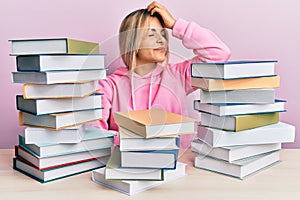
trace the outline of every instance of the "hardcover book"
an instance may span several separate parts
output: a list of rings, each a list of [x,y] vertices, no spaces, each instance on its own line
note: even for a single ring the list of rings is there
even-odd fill
[[[157,180],[155,181],[163,180],[163,175],[164,173],[162,169],[153,169],[133,168],[125,168],[121,166],[121,153],[119,148],[117,147],[116,146],[108,162],[107,163],[105,170],[105,178],[107,179],[128,180]]]
[[[257,61],[231,61],[227,62],[209,63],[192,63],[191,69],[191,73],[192,77],[210,78],[221,79],[229,79],[244,78],[255,77],[270,76],[274,76],[275,74],[274,72],[276,60],[265,60]]]
[[[281,148],[281,143],[262,144],[256,145],[239,145],[235,146],[219,147],[213,147],[206,143],[198,139],[191,141],[191,151],[197,154],[199,154],[203,156],[209,156],[213,158],[224,160],[229,162],[230,163],[234,161],[261,154],[278,150],[282,149]]]
[[[186,165],[186,164],[178,162],[177,167],[175,170],[166,170],[164,173],[164,180],[162,181],[136,181],[114,180],[109,180],[105,179],[105,168],[97,169],[98,170],[93,170],[92,175],[92,179],[94,182],[104,186],[128,195],[133,195],[141,192],[158,186],[180,178],[186,175],[185,171]]]
[[[43,157],[42,158],[31,152],[26,150],[20,146],[15,146],[15,157],[24,162],[32,165],[38,169],[39,170],[45,170],[60,167],[78,163],[86,161],[88,161],[110,156],[111,147],[107,148],[97,149],[87,151],[72,153],[55,156]]]
[[[34,144],[39,143],[37,144],[44,143],[54,144],[63,143],[78,143],[83,139],[85,132],[85,128],[82,124],[78,126],[70,127],[65,129],[57,130],[52,130],[43,128],[27,127],[25,129],[24,134],[25,140],[25,144]]]
[[[280,77],[278,76],[271,76],[267,77],[247,78],[236,79],[222,80],[218,79],[196,78],[192,78],[192,86],[195,87],[208,91],[213,91],[232,90],[253,89],[259,89],[276,88],[280,87]]]
[[[78,152],[88,151],[96,149],[113,147],[114,143],[114,134],[111,133],[107,131],[98,128],[87,126],[86,131],[82,141],[80,143],[70,144],[53,144],[45,143],[27,144],[25,143],[25,139],[24,135],[20,134],[19,137],[19,145],[31,153],[41,158],[45,157],[63,155]]]
[[[23,55],[17,56],[17,71],[34,71],[38,72],[49,71],[55,71],[76,70],[86,70],[105,69],[104,60],[104,54],[92,55],[76,54],[78,55]]]
[[[213,114],[220,116],[229,116],[234,115],[249,114],[262,113],[277,112],[281,112],[285,111],[285,110],[284,106],[286,101],[284,100],[275,100],[275,103],[265,104],[247,104],[237,103],[219,104],[201,103],[200,100],[195,100],[194,103],[194,109],[201,112],[205,112]]]
[[[62,113],[56,114],[42,115],[38,116],[24,112],[19,112],[19,119],[20,125],[30,126],[42,128],[46,128],[54,130],[58,130],[67,128],[73,126],[79,125],[85,123],[97,120],[100,120],[102,117],[102,109],[96,109],[92,110],[87,110],[71,112]]]
[[[39,39],[19,39],[9,40],[12,44],[12,51],[11,55],[17,55],[38,54],[99,54],[99,45],[98,43],[81,40],[77,40],[69,38],[43,38]]]
[[[44,183],[57,180],[63,178],[79,174],[93,170],[103,167],[104,167],[108,159],[108,157],[103,157],[105,158],[100,158],[95,160],[91,160],[74,164],[55,168],[44,170],[39,170],[35,167],[16,158],[13,159],[13,168],[18,171],[42,183]]]
[[[256,173],[263,169],[264,169],[280,161],[280,152],[278,151],[262,154],[255,156],[231,162],[231,163],[221,160],[206,156],[199,155],[195,157],[195,167],[207,170],[234,177],[242,179],[244,179],[254,173]]]
[[[283,143],[294,142],[295,138],[295,127],[286,123],[280,122],[279,123],[261,127],[237,132],[227,131],[211,128],[200,126],[198,128],[198,132],[197,137],[208,144],[214,147],[221,147],[239,145],[249,145],[262,144],[279,143]]]
[[[245,115],[223,116],[219,116],[207,113],[201,113],[201,125],[224,130],[237,132],[239,131],[251,129],[268,125],[278,123],[279,121],[279,113],[277,112],[273,112],[271,113],[251,114]]]
[[[79,83],[87,81],[91,81],[105,79],[106,77],[106,70],[102,69],[98,70],[92,70],[70,71],[58,71],[36,72],[12,72],[13,83],[23,83],[42,84],[47,84],[68,83]]]
[[[250,89],[248,90],[239,90],[213,91],[211,92],[203,90],[200,90],[200,99],[201,103],[242,103],[263,104],[270,104],[275,102],[275,89]]]
[[[47,99],[25,99],[20,95],[16,95],[17,109],[23,112],[26,112],[35,115],[39,115],[52,114],[66,112],[80,111],[87,110],[98,109],[102,108],[102,94],[97,94],[89,96],[82,98],[69,98]]]
[[[153,109],[149,110],[139,110],[123,112],[115,112],[114,114],[115,120],[118,125],[138,134],[146,138],[156,137],[160,137],[177,134],[190,133],[195,133],[195,119],[190,118],[177,114],[157,109]]]
[[[119,127],[120,141],[120,150],[123,151],[132,151],[153,150],[166,150],[179,149],[180,143],[180,137],[176,135],[168,137],[167,137],[145,138],[129,130],[122,127]]]

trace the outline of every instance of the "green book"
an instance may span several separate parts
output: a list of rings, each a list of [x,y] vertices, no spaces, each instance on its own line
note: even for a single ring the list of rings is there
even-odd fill
[[[99,44],[94,42],[85,41],[81,40],[77,40],[68,38],[45,38],[43,39],[25,39],[9,40],[12,44],[12,51],[11,55],[22,55],[43,54],[99,54]]]
[[[115,147],[115,148],[108,162],[107,163],[105,171],[105,177],[106,179],[125,180],[144,180],[159,181],[164,179],[164,173],[162,169],[155,169],[135,168],[130,167],[132,168],[121,167],[121,153],[119,147]]]
[[[201,113],[201,125],[224,130],[231,131],[236,131],[234,132],[251,129],[268,125],[278,123],[279,121],[279,112],[273,112],[272,113],[268,113],[252,114],[246,115],[224,116],[219,116],[208,113]]]

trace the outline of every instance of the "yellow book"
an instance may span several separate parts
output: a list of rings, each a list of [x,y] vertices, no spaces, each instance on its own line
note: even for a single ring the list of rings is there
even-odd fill
[[[203,90],[211,91],[232,90],[253,89],[257,89],[276,88],[280,87],[280,77],[278,76],[270,76],[268,77],[249,78],[235,79],[226,80],[218,79],[196,78],[192,77],[192,86],[195,87],[199,88]]]
[[[78,40],[67,38],[46,38],[42,39],[27,39],[9,40],[12,44],[12,51],[11,55],[20,55],[41,54],[99,54],[99,45],[98,43],[80,40]]]
[[[278,123],[279,121],[279,112],[271,112],[273,113],[252,114],[247,115],[225,116],[221,117],[221,116],[214,115],[207,113],[201,113],[201,125],[219,129],[237,132],[239,131],[251,129],[268,125]]]
[[[122,112],[115,112],[114,115],[115,122],[120,126],[125,128],[129,130],[146,138],[159,137],[167,136],[176,134],[191,133],[195,133],[195,119],[190,118],[177,114],[158,109],[152,109],[150,110],[141,110]]]

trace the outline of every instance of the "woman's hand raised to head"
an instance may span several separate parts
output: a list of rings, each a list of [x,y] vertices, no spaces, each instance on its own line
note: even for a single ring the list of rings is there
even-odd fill
[[[161,16],[165,24],[165,27],[171,29],[172,29],[176,21],[175,19],[168,10],[167,8],[160,4],[155,1],[153,2],[147,6],[148,13],[149,11],[152,16],[156,11],[160,16]]]

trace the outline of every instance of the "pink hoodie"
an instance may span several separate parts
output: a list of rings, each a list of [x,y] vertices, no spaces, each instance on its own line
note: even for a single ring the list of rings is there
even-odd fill
[[[160,108],[170,112],[181,114],[186,116],[188,115],[186,97],[194,89],[191,87],[190,64],[193,62],[226,61],[230,58],[230,50],[214,33],[192,22],[188,22],[182,19],[178,19],[175,24],[172,31],[173,36],[181,40],[184,46],[189,49],[192,49],[196,56],[190,60],[174,64],[168,64],[167,68],[160,64],[151,72],[143,76],[134,73],[130,73],[127,68],[123,67],[118,68],[114,73],[108,76],[106,80],[100,81],[100,91],[104,93],[103,100],[103,120],[100,120],[98,126],[107,129],[118,131],[118,127],[114,120],[114,112],[120,111],[137,110],[155,108]]]

